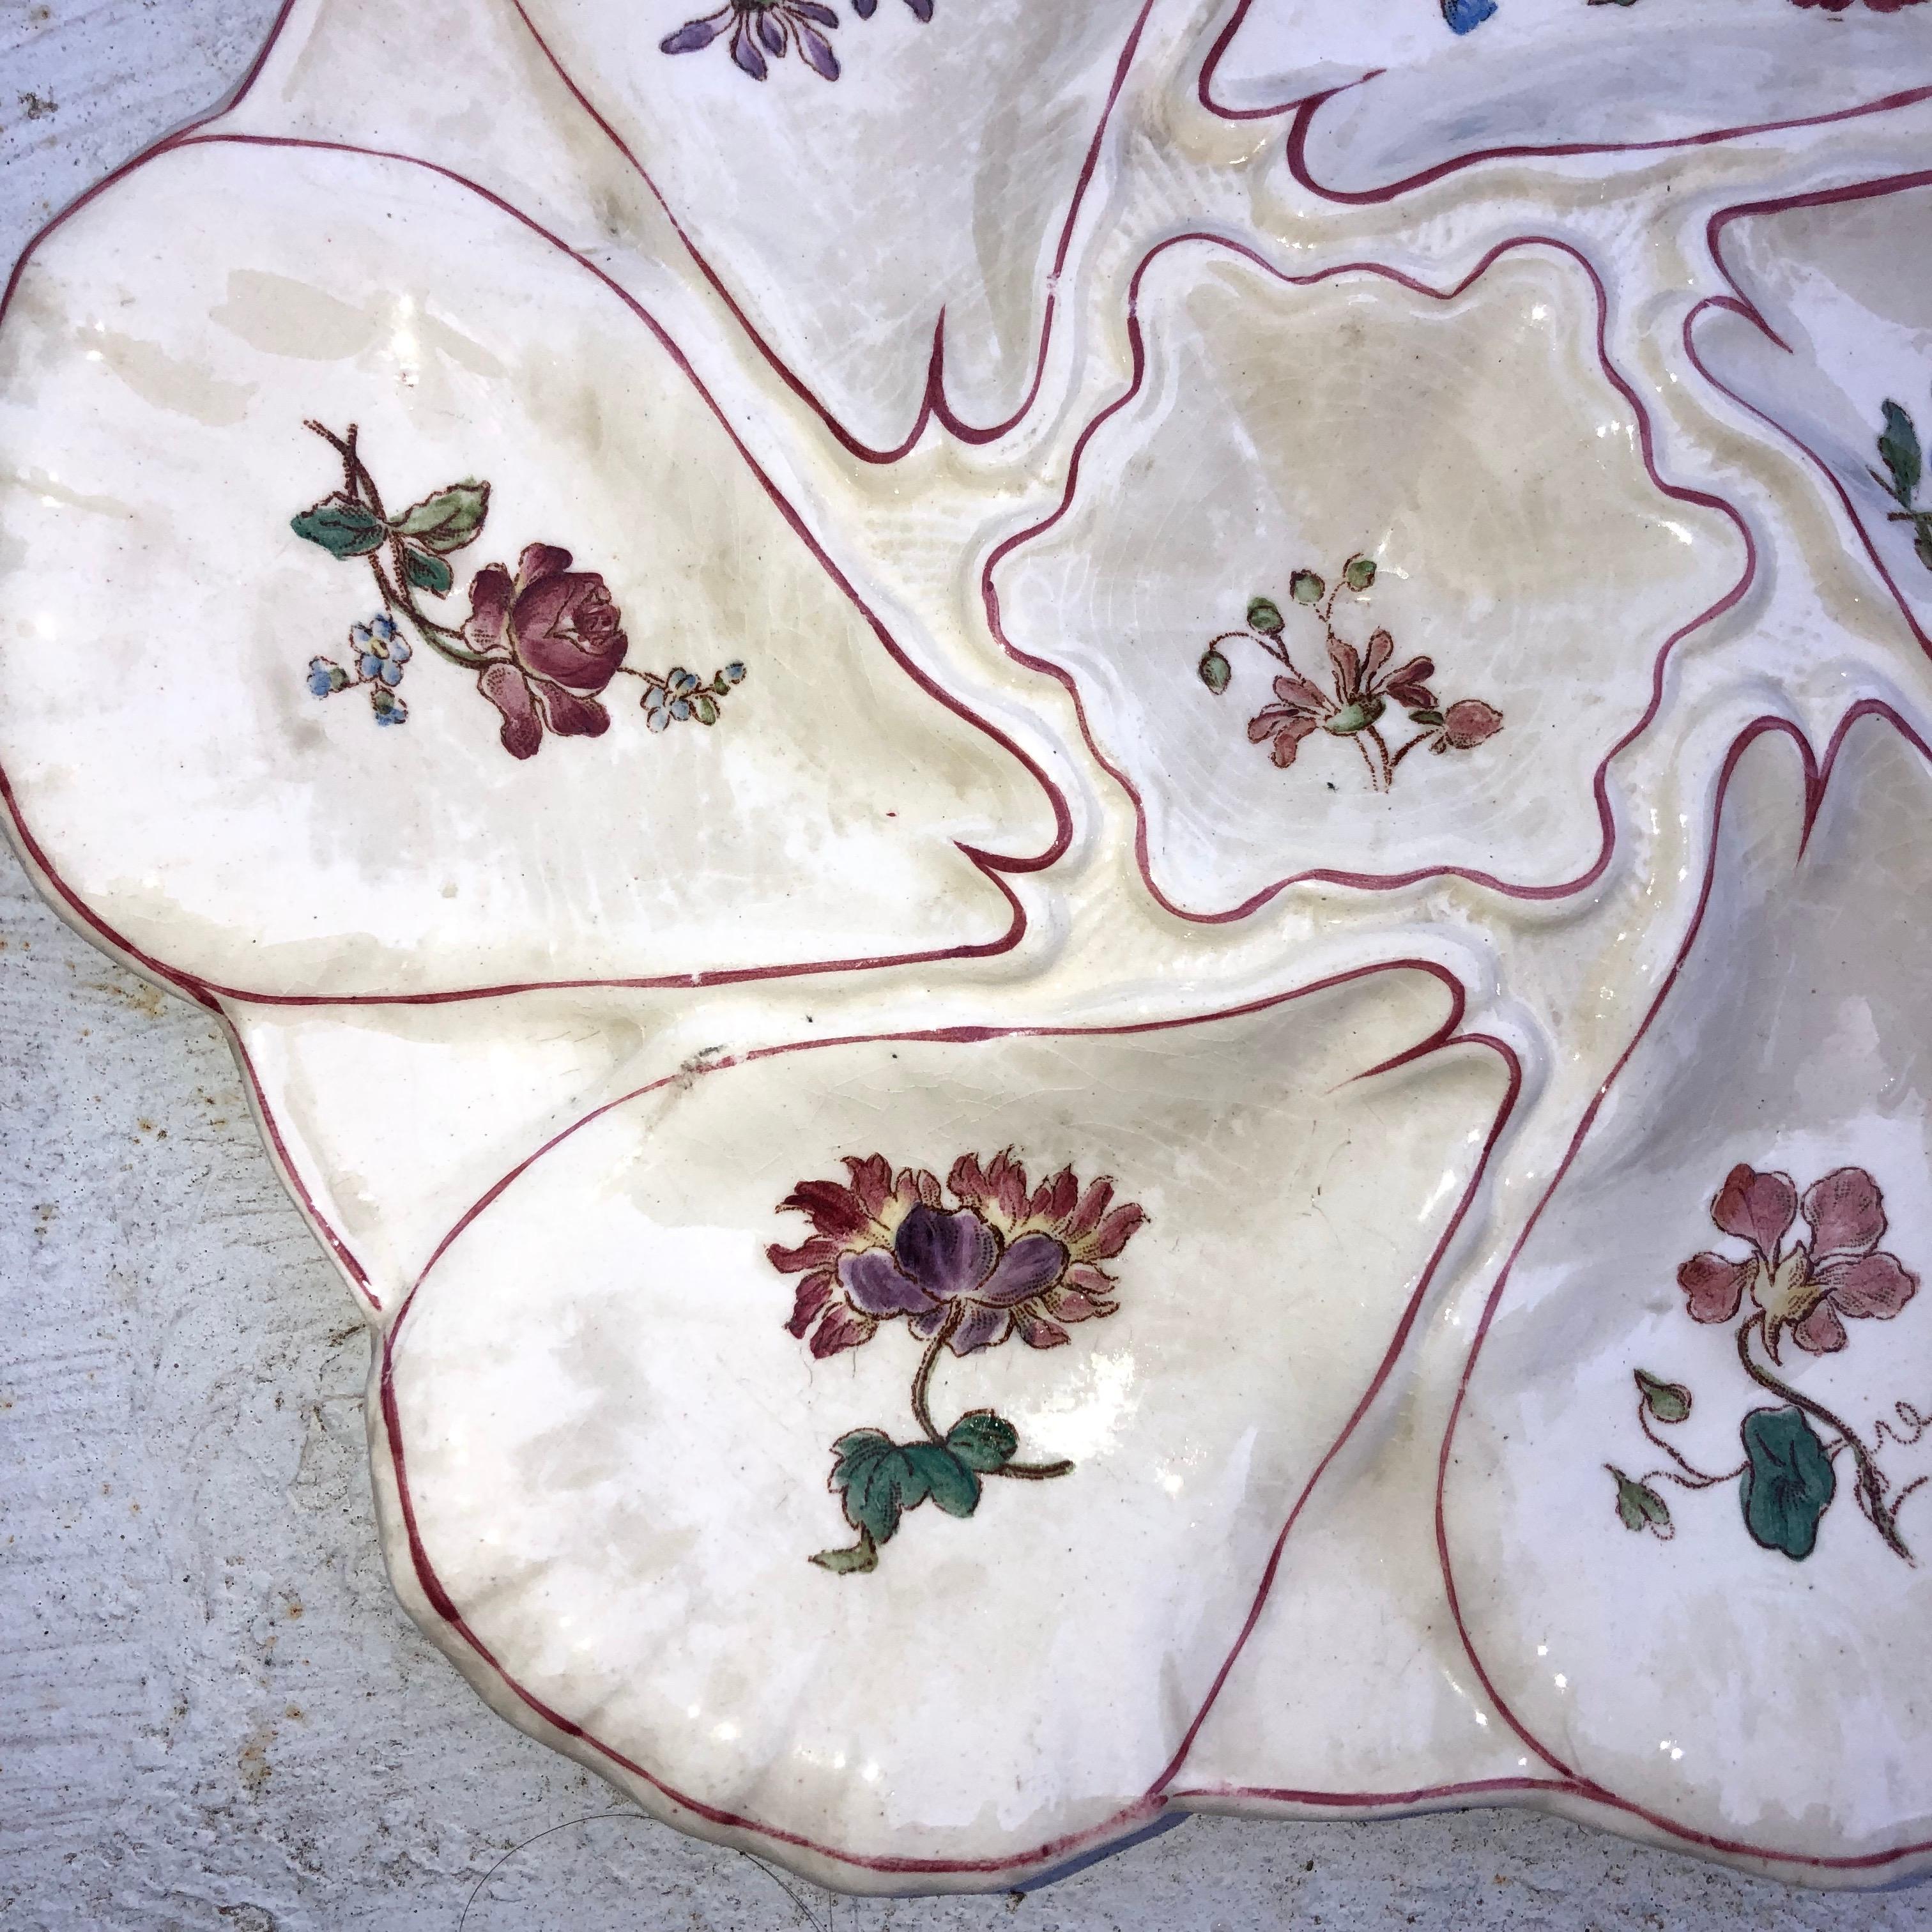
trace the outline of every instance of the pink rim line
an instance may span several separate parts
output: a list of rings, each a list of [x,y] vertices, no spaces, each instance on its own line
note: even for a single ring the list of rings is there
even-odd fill
[[[1576,247],[1555,237],[1529,235],[1509,237],[1493,246],[1468,273],[1448,288],[1433,287],[1396,269],[1371,262],[1352,262],[1300,276],[1282,270],[1248,244],[1206,231],[1189,231],[1166,238],[1144,255],[1130,281],[1126,310],[1132,375],[1126,388],[1089,422],[1075,444],[1060,502],[1047,516],[1007,536],[991,553],[981,571],[981,593],[989,628],[1007,653],[1025,668],[1055,678],[1069,692],[1089,753],[1128,796],[1135,813],[1135,857],[1146,889],[1164,911],[1198,924],[1223,924],[1246,918],[1289,888],[1318,884],[1384,892],[1442,878],[1460,878],[1522,902],[1559,900],[1586,890],[1604,874],[1615,853],[1616,821],[1608,792],[1610,766],[1653,724],[1663,705],[1666,663],[1678,643],[1738,605],[1756,579],[1758,548],[1742,512],[1723,496],[1666,482],[1658,468],[1651,419],[1635,388],[1612,362],[1607,345],[1609,296],[1592,262]],[[1142,282],[1155,262],[1170,248],[1199,244],[1238,256],[1284,285],[1306,287],[1350,274],[1376,276],[1432,300],[1448,302],[1461,295],[1504,255],[1522,249],[1546,248],[1576,262],[1589,280],[1597,304],[1595,348],[1606,378],[1634,412],[1643,466],[1656,489],[1667,497],[1714,511],[1730,520],[1744,545],[1744,566],[1736,583],[1717,601],[1666,638],[1653,663],[1648,699],[1640,716],[1611,746],[1596,767],[1591,784],[1601,836],[1598,855],[1575,879],[1546,885],[1520,885],[1479,868],[1445,864],[1384,875],[1326,867],[1310,868],[1274,881],[1230,908],[1202,911],[1181,904],[1158,884],[1152,872],[1147,811],[1142,794],[1126,772],[1100,747],[1074,675],[1056,662],[1021,650],[1005,634],[994,574],[1011,553],[1040,538],[1070,513],[1088,444],[1109,420],[1132,403],[1144,384],[1150,363],[1138,307]]]
[[[1861,201],[1932,185],[1932,170],[1923,170],[1826,190],[1732,206],[1713,214],[1706,226],[1706,241],[1714,263],[1732,293],[1706,298],[1691,309],[1683,323],[1682,340],[1687,356],[1702,379],[1738,406],[1773,430],[1810,460],[1836,495],[1874,568],[1886,585],[1916,643],[1932,656],[1932,640],[1915,614],[1900,585],[1885,561],[1850,492],[1828,459],[1777,418],[1750,401],[1713,374],[1696,350],[1694,326],[1705,311],[1715,310],[1737,315],[1754,325],[1778,348],[1793,352],[1743,290],[1723,253],[1723,231],[1733,221],[1751,217],[1777,214],[1792,209]]]
[[[1382,76],[1388,70],[1373,68],[1350,82],[1270,106],[1240,110],[1225,106],[1214,98],[1213,85],[1217,68],[1255,2],[1240,0],[1199,70],[1196,92],[1200,106],[1218,118],[1236,122],[1295,116],[1286,139],[1286,160],[1297,184],[1324,200],[1347,206],[1386,202],[1471,166],[1492,161],[1670,152],[1842,122],[1914,105],[1932,97],[1932,85],[1903,89],[1870,101],[1816,115],[1736,125],[1647,141],[1502,145],[1456,155],[1388,184],[1351,192],[1326,186],[1315,178],[1306,161],[1307,144],[1314,116],[1328,101]]]
[[[979,1043],[1002,1039],[1114,1036],[1168,1032],[1256,1013],[1386,973],[1421,972],[1436,980],[1450,995],[1444,1018],[1417,1044],[1352,1077],[1364,1080],[1459,1045],[1484,1046],[1502,1058],[1509,1080],[1468,1184],[1420,1277],[1370,1384],[1305,1485],[1274,1546],[1252,1604],[1176,1756],[1143,1797],[1098,1825],[1021,1853],[996,1858],[953,1861],[854,1853],[707,1804],[678,1789],[553,1708],[512,1676],[468,1622],[436,1574],[418,1524],[409,1480],[394,1377],[396,1344],[423,1284],[458,1237],[538,1160],[607,1114],[686,1077],[669,1074],[602,1104],[556,1133],[491,1186],[452,1226],[423,1268],[382,1336],[380,1406],[413,1573],[430,1606],[506,1689],[540,1720],[646,1784],[672,1804],[716,1826],[748,1834],[861,1870],[910,1874],[990,1874],[1045,1866],[1142,1825],[1170,1807],[1168,1786],[1257,1621],[1279,1569],[1286,1538],[1318,1481],[1354,1432],[1394,1370],[1441,1262],[1486,1179],[1491,1155],[1521,1092],[1520,1066],[1512,1049],[1490,1035],[1460,1032],[1466,1006],[1466,989],[1448,968],[1427,958],[1400,958],[1342,970],[1301,987],[1198,1017],[1100,1026],[974,1026],[812,1040],[754,1049],[709,1066],[699,1077],[767,1058],[850,1046],[898,1042]],[[1400,1793],[1383,1803],[1407,1804],[1411,1796]]]
[[[265,992],[231,986],[160,962],[96,914],[65,880],[29,828],[8,773],[0,768],[0,796],[20,847],[74,917],[146,973],[206,1006],[220,998],[262,1006],[431,1006],[534,992],[596,988],[608,989],[693,988],[1001,956],[1018,945],[1028,928],[1028,914],[1008,876],[1041,872],[1058,862],[1072,842],[1072,812],[1064,794],[1037,761],[1000,728],[975,713],[906,655],[885,623],[823,546],[754,457],[676,344],[655,317],[597,264],[493,191],[438,164],[403,154],[345,143],[273,135],[201,134],[196,122],[150,147],[82,195],[36,233],[22,254],[0,298],[2,322],[28,262],[42,242],[109,186],[162,154],[194,146],[232,146],[344,154],[418,168],[467,190],[548,244],[602,284],[644,325],[699,395],[789,528],[867,624],[892,661],[926,694],[1015,759],[1047,796],[1054,822],[1052,842],[1037,856],[1005,856],[957,840],[955,848],[1006,899],[1010,916],[1006,932],[991,940],[890,955],[626,977],[531,980],[477,987],[414,992],[320,994]],[[272,36],[250,74],[258,74],[272,45]]]
[[[914,424],[902,441],[892,448],[870,445],[851,434],[754,326],[722,277],[716,271],[638,155],[592,101],[530,18],[523,0],[510,0],[526,29],[566,88],[644,183],[705,280],[767,364],[846,453],[868,464],[890,465],[909,454],[934,420],[960,442],[974,446],[991,443],[1013,430],[1032,410],[1040,390],[1056,316],[1058,284],[1066,266],[1087,193],[1096,174],[1106,134],[1155,1],[1144,0],[1117,62],[1098,124],[1085,152],[1060,234],[1046,290],[1030,385],[1017,408],[1004,420],[987,425],[972,425],[959,417],[950,406],[945,386],[945,311],[942,307],[934,323],[925,388]]]
[[[1852,1871],[1874,1869],[1932,1850],[1932,1839],[1914,1841],[1886,1851],[1838,1856],[1791,1852],[1718,1836],[1682,1823],[1603,1786],[1564,1760],[1518,1716],[1492,1681],[1463,1615],[1450,1550],[1445,1495],[1454,1442],[1479,1358],[1518,1259],[1582,1149],[1605,1101],[1660,1012],[1688,961],[1709,906],[1718,871],[1720,839],[1726,795],[1740,761],[1754,743],[1768,734],[1789,738],[1802,760],[1804,795],[1801,854],[1808,842],[1840,751],[1852,728],[1868,716],[1885,719],[1930,763],[1932,748],[1892,706],[1876,698],[1854,703],[1840,718],[1821,760],[1800,727],[1784,717],[1764,715],[1750,722],[1733,741],[1718,774],[1712,809],[1712,841],[1702,884],[1685,937],[1631,1039],[1591,1098],[1547,1185],[1511,1249],[1483,1307],[1460,1380],[1438,1454],[1435,1513],[1437,1554],[1450,1612],[1466,1655],[1485,1694],[1519,1740],[1553,1771],[1573,1795],[1634,1817],[1676,1840],[1721,1854],[1813,1870]]]

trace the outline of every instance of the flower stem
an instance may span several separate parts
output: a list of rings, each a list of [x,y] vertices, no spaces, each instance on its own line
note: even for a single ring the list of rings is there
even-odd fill
[[[911,1386],[911,1406],[914,1418],[930,1442],[943,1445],[944,1438],[932,1422],[926,1396],[930,1379],[940,1351],[955,1331],[965,1310],[963,1303],[956,1302],[927,1346]]]
[[[1802,1395],[1752,1358],[1749,1345],[1750,1334],[1762,1325],[1762,1316],[1756,1314],[1738,1330],[1738,1354],[1746,1371],[1760,1385],[1785,1399],[1798,1409],[1838,1432],[1852,1452],[1857,1466],[1858,1491],[1870,1518],[1888,1547],[1908,1562],[1915,1560],[1897,1530],[1892,1512],[1883,1499],[1883,1478],[1871,1455],[1850,1426],[1832,1411]]]
[[[944,1447],[945,1438],[932,1421],[928,1402],[928,1384],[941,1350],[952,1336],[965,1311],[964,1303],[956,1302],[926,1347],[912,1384],[910,1401],[914,1416],[928,1441]],[[1024,1480],[1048,1480],[1069,1473],[1074,1466],[1070,1460],[1046,1463],[1012,1462],[988,1473]]]
[[[393,580],[383,569],[377,552],[368,559],[386,609],[402,613],[428,647],[448,661],[468,668],[481,669],[493,661],[450,640],[461,638],[460,631],[430,619],[419,607],[408,586],[404,546],[401,537],[392,530],[386,542],[393,565]],[[329,443],[343,457],[345,491],[352,501],[364,502],[370,514],[386,525],[388,521],[380,490],[357,449],[358,426],[351,423],[345,436],[338,436],[318,421],[309,419],[303,425]]]

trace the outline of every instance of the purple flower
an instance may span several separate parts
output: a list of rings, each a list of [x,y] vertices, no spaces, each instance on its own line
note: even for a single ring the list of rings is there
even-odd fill
[[[838,26],[837,14],[817,0],[729,0],[729,4],[711,14],[689,20],[659,43],[662,52],[674,55],[699,51],[728,32],[732,58],[740,70],[758,81],[768,77],[768,57],[782,58],[794,44],[802,61],[827,81],[836,81],[842,70],[831,44],[820,30]]]
[[[1099,1264],[1118,1256],[1146,1218],[1138,1203],[1115,1203],[1112,1180],[1100,1178],[1083,1189],[1070,1168],[1030,1189],[1024,1168],[1006,1151],[984,1163],[971,1154],[956,1160],[946,1182],[959,1206],[949,1210],[938,1177],[926,1170],[894,1170],[880,1154],[846,1160],[850,1182],[802,1181],[780,1206],[810,1216],[814,1235],[795,1250],[774,1244],[767,1256],[781,1272],[802,1275],[789,1328],[821,1359],[869,1341],[882,1322],[901,1318],[923,1340],[944,1333],[948,1347],[962,1357],[1017,1336],[1036,1349],[1065,1344],[1067,1324],[1114,1313],[1114,1278]]]
[[[1069,1251],[1058,1239],[1041,1232],[1028,1233],[1009,1244],[971,1208],[946,1211],[920,1204],[900,1222],[891,1250],[872,1249],[842,1256],[836,1274],[849,1302],[862,1314],[880,1319],[904,1315],[914,1334],[926,1340],[945,1329],[953,1353],[963,1356],[1004,1341],[1012,1330],[1013,1308],[1058,1284],[1069,1264]]]

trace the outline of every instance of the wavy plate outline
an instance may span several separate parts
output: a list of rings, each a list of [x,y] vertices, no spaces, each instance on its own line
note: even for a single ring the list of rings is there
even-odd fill
[[[1212,92],[1214,74],[1256,0],[1240,0],[1209,50],[1197,76],[1196,94],[1201,107],[1219,119],[1234,122],[1274,119],[1292,113],[1295,118],[1288,132],[1284,157],[1296,183],[1323,200],[1344,206],[1384,203],[1473,166],[1497,160],[1549,159],[1664,152],[1714,145],[1768,134],[1828,124],[1904,107],[1932,98],[1932,84],[1902,90],[1871,101],[1819,115],[1722,128],[1685,136],[1630,142],[1524,143],[1471,150],[1383,186],[1356,192],[1331,188],[1316,179],[1306,162],[1306,144],[1314,116],[1330,100],[1376,80],[1388,69],[1370,68],[1354,80],[1256,109],[1234,109],[1216,101]]]
[[[1046,794],[1055,823],[1052,842],[1039,855],[1002,856],[956,839],[954,847],[1006,898],[1012,915],[1006,932],[996,940],[893,955],[614,978],[568,977],[410,992],[329,994],[268,992],[238,987],[163,963],[117,931],[68,883],[30,830],[4,766],[0,766],[0,803],[15,848],[76,922],[145,974],[208,1006],[214,996],[265,1006],[436,1005],[540,990],[700,988],[1000,956],[1016,948],[1028,929],[1028,912],[1006,876],[1045,871],[1059,862],[1073,842],[1072,811],[1064,790],[1004,729],[978,715],[912,660],[760,464],[668,332],[650,311],[600,266],[494,191],[437,163],[398,152],[293,136],[199,133],[206,121],[229,110],[259,74],[296,0],[284,0],[284,9],[255,64],[232,98],[137,154],[46,223],[27,243],[0,294],[0,325],[39,244],[109,188],[151,161],[191,147],[228,146],[345,154],[422,169],[467,190],[538,237],[601,283],[643,324],[702,400],[785,523],[914,686],[1015,759]]]
[[[989,630],[1003,649],[1022,666],[1055,678],[1068,691],[1088,753],[1127,796],[1135,814],[1135,860],[1147,891],[1166,913],[1193,923],[1214,925],[1241,921],[1292,887],[1326,884],[1382,892],[1441,879],[1460,878],[1520,902],[1562,900],[1584,892],[1604,875],[1615,854],[1617,825],[1609,793],[1609,767],[1654,724],[1662,710],[1667,663],[1678,643],[1740,604],[1756,578],[1758,546],[1748,520],[1727,498],[1665,480],[1657,466],[1650,415],[1636,388],[1615,366],[1606,346],[1610,297],[1593,262],[1575,244],[1554,236],[1511,236],[1494,244],[1464,276],[1446,287],[1433,286],[1385,264],[1358,260],[1301,275],[1282,270],[1252,246],[1211,230],[1190,230],[1164,238],[1143,254],[1129,284],[1126,314],[1132,374],[1126,388],[1089,420],[1073,447],[1059,505],[1048,514],[1007,535],[988,554],[980,573],[981,594]],[[1349,274],[1373,275],[1436,301],[1452,301],[1470,287],[1502,256],[1521,248],[1546,248],[1568,257],[1582,268],[1598,304],[1594,346],[1605,376],[1634,413],[1642,460],[1654,488],[1673,500],[1694,503],[1728,518],[1744,544],[1744,565],[1738,580],[1719,599],[1672,632],[1660,646],[1652,668],[1650,698],[1643,711],[1602,757],[1591,779],[1602,840],[1597,858],[1575,879],[1548,885],[1520,885],[1474,867],[1436,865],[1387,875],[1317,866],[1280,878],[1230,908],[1201,911],[1186,906],[1164,891],[1152,874],[1145,801],[1130,778],[1100,748],[1074,674],[1056,662],[1023,651],[1007,638],[994,574],[1006,556],[1059,524],[1072,508],[1087,446],[1111,418],[1132,404],[1145,382],[1150,362],[1138,306],[1142,282],[1154,263],[1169,249],[1192,243],[1227,251],[1288,286],[1308,286]]]
[[[946,397],[944,379],[945,311],[941,308],[934,326],[925,389],[912,427],[898,446],[870,446],[850,432],[754,325],[634,152],[590,99],[529,16],[524,0],[508,0],[530,35],[563,86],[645,184],[706,282],[763,359],[847,454],[867,464],[887,466],[902,460],[916,447],[930,422],[936,421],[960,442],[976,446],[992,443],[1018,427],[1031,412],[1042,386],[1057,312],[1058,290],[1088,189],[1097,171],[1104,142],[1156,0],[1144,0],[1117,62],[1098,124],[1088,144],[1060,234],[1046,287],[1031,382],[1019,405],[1004,420],[987,425],[969,424],[956,413]]]
[[[469,1625],[439,1579],[416,1524],[393,1376],[396,1344],[417,1292],[456,1238],[537,1161],[604,1114],[687,1076],[674,1072],[602,1103],[552,1136],[490,1187],[451,1226],[384,1328],[374,1370],[382,1427],[380,1450],[392,1474],[412,1572],[427,1604],[479,1667],[544,1726],[580,1745],[586,1762],[596,1757],[649,1786],[676,1814],[679,1826],[724,1844],[747,1837],[782,1858],[786,1847],[856,1874],[936,1880],[1038,1871],[1142,1828],[1170,1807],[1169,1786],[1259,1618],[1280,1567],[1288,1536],[1327,1471],[1346,1445],[1394,1371],[1448,1254],[1488,1182],[1492,1156],[1512,1118],[1524,1083],[1520,1056],[1506,1041],[1488,1033],[1461,1031],[1468,997],[1462,981],[1436,961],[1400,957],[1346,969],[1298,987],[1196,1016],[1098,1026],[971,1026],[813,1039],[754,1049],[710,1064],[698,1078],[765,1058],[829,1048],[904,1041],[972,1044],[999,1039],[1120,1036],[1167,1032],[1260,1012],[1385,973],[1420,972],[1436,980],[1449,994],[1449,1011],[1434,1029],[1414,1045],[1351,1077],[1349,1084],[1396,1070],[1455,1046],[1480,1046],[1497,1054],[1506,1074],[1505,1088],[1468,1179],[1418,1278],[1382,1357],[1346,1420],[1316,1462],[1276,1539],[1246,1616],[1174,1756],[1141,1798],[1100,1824],[998,1858],[957,1861],[850,1852],[704,1803],[598,1739],[588,1729],[550,1707],[510,1674]],[[1407,1806],[1410,1794],[1368,1802]],[[1359,1795],[1334,1801],[1354,1804]]]
[[[1932,169],[1843,184],[1837,188],[1730,205],[1714,212],[1706,224],[1706,242],[1714,264],[1732,293],[1704,298],[1688,312],[1682,325],[1682,341],[1687,356],[1700,377],[1727,399],[1771,428],[1814,464],[1841,505],[1868,558],[1894,600],[1915,640],[1932,658],[1932,642],[1879,550],[1855,502],[1830,462],[1786,425],[1730,388],[1711,370],[1695,346],[1694,324],[1707,310],[1736,314],[1755,326],[1778,347],[1794,353],[1748,296],[1722,254],[1723,230],[1734,220],[1784,212],[1789,209],[1861,201],[1932,185]]]
[[[1729,786],[1744,755],[1761,737],[1784,736],[1800,756],[1804,794],[1800,854],[1808,843],[1840,751],[1850,730],[1866,717],[1882,718],[1932,766],[1932,747],[1899,712],[1884,700],[1868,698],[1852,704],[1840,719],[1820,759],[1801,727],[1782,716],[1762,715],[1747,724],[1733,740],[1718,777],[1709,812],[1710,838],[1702,883],[1687,931],[1635,1031],[1586,1106],[1546,1185],[1524,1222],[1485,1300],[1464,1361],[1438,1454],[1434,1502],[1438,1560],[1450,1616],[1466,1656],[1490,1702],[1517,1738],[1558,1775],[1551,1789],[1633,1819],[1674,1840],[1727,1857],[1820,1874],[1876,1871],[1932,1851],[1932,1837],[1883,1851],[1838,1856],[1784,1851],[1716,1835],[1672,1820],[1581,1774],[1530,1730],[1496,1688],[1463,1616],[1450,1547],[1446,1494],[1454,1439],[1480,1354],[1520,1256],[1579,1156],[1605,1101],[1667,1002],[1699,936],[1718,874],[1723,814]]]

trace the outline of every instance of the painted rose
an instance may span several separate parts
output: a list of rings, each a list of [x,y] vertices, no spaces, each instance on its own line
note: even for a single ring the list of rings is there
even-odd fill
[[[1799,1195],[1790,1176],[1738,1165],[1732,1169],[1712,1204],[1712,1219],[1721,1231],[1749,1245],[1751,1252],[1742,1260],[1708,1250],[1691,1257],[1677,1272],[1692,1318],[1705,1323],[1727,1322],[1736,1317],[1747,1294],[1762,1316],[1766,1348],[1775,1362],[1781,1334],[1787,1330],[1799,1346],[1814,1354],[1834,1352],[1846,1346],[1846,1318],[1889,1319],[1901,1312],[1917,1290],[1918,1279],[1878,1245],[1888,1227],[1881,1191],[1863,1168],[1840,1167]],[[1785,1242],[1802,1213],[1809,1238]]]
[[[773,1244],[767,1255],[782,1272],[802,1274],[788,1328],[822,1358],[870,1340],[881,1323],[902,1318],[921,1340],[938,1337],[959,1357],[1018,1337],[1034,1348],[1057,1346],[1068,1340],[1066,1325],[1115,1312],[1114,1280],[1099,1264],[1116,1256],[1146,1218],[1138,1204],[1114,1204],[1112,1180],[1100,1178],[1083,1189],[1070,1168],[1030,1189],[1024,1168],[1008,1151],[984,1163],[972,1154],[960,1156],[947,1176],[954,1204],[931,1172],[892,1168],[880,1155],[846,1160],[850,1184],[828,1180],[802,1182],[780,1207],[810,1216],[814,1235],[796,1249]]]
[[[620,613],[601,574],[571,570],[572,553],[558,547],[534,543],[523,550],[514,576],[502,564],[490,564],[476,573],[470,586],[471,614],[461,631],[469,650],[492,661],[478,674],[478,688],[503,716],[500,736],[506,749],[520,760],[536,754],[546,728],[556,734],[597,736],[608,728],[609,715],[596,698],[620,669],[628,646]]]

